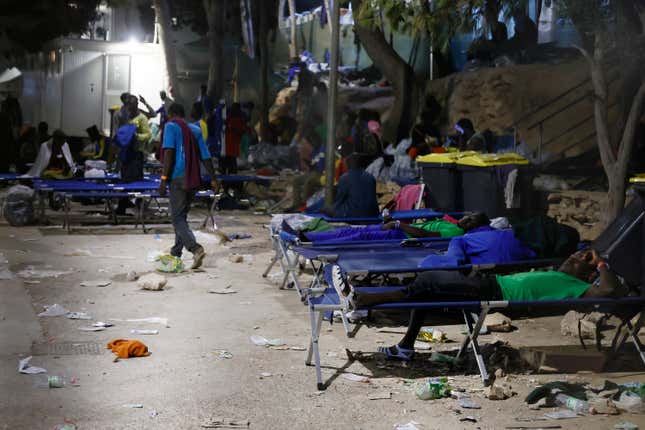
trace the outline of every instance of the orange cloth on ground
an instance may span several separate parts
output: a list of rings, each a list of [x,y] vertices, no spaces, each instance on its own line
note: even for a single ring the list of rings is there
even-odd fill
[[[120,339],[116,339],[111,341],[107,344],[107,348],[116,354],[118,358],[143,357],[150,355],[147,346],[141,342],[137,340]]]

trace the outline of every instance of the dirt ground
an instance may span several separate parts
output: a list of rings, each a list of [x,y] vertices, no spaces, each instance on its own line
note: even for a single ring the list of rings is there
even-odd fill
[[[167,249],[174,239],[168,227],[144,235],[130,226],[115,228],[99,227],[67,234],[58,226],[18,228],[0,225],[0,249],[14,274],[26,269],[67,272],[57,277],[26,277],[0,281],[0,429],[52,429],[67,422],[79,429],[200,429],[204,423],[217,418],[248,421],[252,429],[388,429],[414,421],[419,429],[494,429],[560,426],[564,429],[612,429],[617,422],[628,421],[645,427],[645,419],[642,415],[588,416],[556,421],[538,420],[553,408],[533,410],[522,400],[538,384],[555,380],[601,382],[606,378],[616,382],[645,381],[644,367],[633,354],[618,367],[621,372],[598,374],[583,371],[570,375],[513,373],[503,379],[519,394],[505,401],[485,400],[479,375],[448,372],[451,384],[468,392],[481,409],[461,409],[456,398],[422,401],[415,397],[413,381],[446,373],[446,369],[429,363],[430,351],[422,351],[415,365],[388,364],[375,354],[376,346],[393,344],[400,338],[403,327],[362,326],[354,339],[346,338],[341,324],[325,324],[320,341],[324,377],[330,382],[327,391],[316,391],[314,368],[303,365],[310,333],[308,309],[293,290],[279,290],[274,277],[261,278],[272,252],[265,227],[269,217],[224,211],[216,219],[224,232],[251,234],[251,239],[235,240],[228,244],[204,243],[209,254],[203,271],[168,276],[168,285],[164,291],[143,291],[125,278],[128,271],[152,272],[157,264],[146,260],[150,251]],[[504,339],[513,347],[577,345],[578,339],[560,335],[560,316],[514,321],[516,332],[481,336],[482,345]],[[48,373],[78,378],[78,385],[55,389],[37,387],[41,376],[17,373],[18,360],[33,354],[32,365],[47,368]],[[153,353],[148,357],[114,361],[114,355],[105,349],[106,342],[117,338],[140,339]],[[87,312],[93,320],[72,320],[65,317],[38,317],[44,306],[57,303],[69,310]],[[462,325],[444,327],[452,343],[436,345],[432,350],[453,351],[461,339]],[[259,347],[250,341],[252,335],[281,339],[291,349]],[[112,321],[114,326],[96,333],[78,330],[97,321]],[[167,325],[120,321],[148,317],[168,318]],[[355,382],[340,376],[344,372],[367,376],[370,382]],[[131,335],[131,329],[159,329],[158,335]],[[107,287],[81,286],[82,281],[111,281]],[[236,294],[210,294],[208,290],[230,287]],[[228,261],[231,252],[246,256],[241,264]],[[348,361],[345,349],[362,352],[354,362]],[[459,421],[465,416],[473,416],[477,423]]]

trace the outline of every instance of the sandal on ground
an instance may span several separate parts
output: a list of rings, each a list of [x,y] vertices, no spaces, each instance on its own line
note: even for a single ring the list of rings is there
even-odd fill
[[[380,346],[377,349],[378,352],[385,355],[386,359],[390,360],[394,360],[409,361],[413,359],[415,352],[414,350],[406,349],[402,348],[396,345],[390,347]]]

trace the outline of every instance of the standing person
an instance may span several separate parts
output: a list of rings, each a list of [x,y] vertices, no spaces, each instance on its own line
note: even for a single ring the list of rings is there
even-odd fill
[[[208,88],[206,84],[202,84],[200,87],[200,94],[197,100],[197,102],[201,103],[202,107],[202,111],[206,113],[210,113],[214,108],[214,104],[211,98],[208,94]]]
[[[195,102],[192,106],[190,117],[191,124],[192,124],[200,128],[203,140],[206,142],[208,138],[208,130],[206,120],[205,122],[201,103]]]
[[[240,145],[242,136],[246,130],[246,119],[239,103],[233,103],[226,119],[225,140],[225,153],[220,162],[220,169],[222,174],[237,174],[237,159],[240,154]]]
[[[168,183],[169,196],[172,221],[175,232],[175,243],[171,250],[171,255],[180,258],[184,247],[193,254],[192,270],[200,267],[205,256],[204,248],[196,240],[188,224],[187,218],[191,203],[196,191],[200,187],[201,183],[199,164],[200,159],[211,178],[211,188],[216,194],[219,189],[219,184],[215,178],[215,173],[210,154],[203,140],[201,129],[193,124],[189,124],[184,121],[185,112],[182,105],[175,103],[168,109],[169,119],[164,131],[163,150],[163,172],[159,189],[159,195],[166,196]]]
[[[144,153],[145,147],[151,136],[151,132],[148,123],[147,117],[139,111],[138,106],[139,98],[130,94],[128,101],[128,123],[136,127],[131,155],[127,162],[123,163],[121,167],[121,180],[128,182],[143,180]]]
[[[4,153],[3,158],[8,158],[10,164],[16,163],[19,158],[19,148],[16,143],[20,135],[20,131],[22,127],[23,119],[22,110],[18,99],[10,92],[7,94],[0,107],[0,112],[2,112],[5,117],[4,121],[8,122],[2,127],[7,128],[11,136],[8,142],[8,151]]]
[[[127,124],[129,120],[129,115],[130,107],[129,109],[131,95],[127,91],[121,94],[120,98],[122,105],[118,112],[115,114],[116,120],[116,125],[115,130],[121,126]]]
[[[151,133],[146,115],[140,112],[138,106],[139,101],[138,96],[128,95],[128,115],[129,119],[128,124],[135,126],[133,139],[131,143],[132,147],[129,150],[128,157],[121,158],[121,180],[125,182],[143,181],[143,172],[145,157],[144,153],[146,145],[151,137]],[[127,198],[121,198],[115,212],[119,215],[125,215],[126,208],[132,206]]]
[[[314,129],[310,124],[304,124],[294,138],[298,141],[299,164],[301,175],[295,176],[292,184],[293,188],[293,204],[289,211],[299,211],[306,203],[307,199],[313,195],[317,190],[321,188],[321,177],[324,170],[324,154],[324,146]]]

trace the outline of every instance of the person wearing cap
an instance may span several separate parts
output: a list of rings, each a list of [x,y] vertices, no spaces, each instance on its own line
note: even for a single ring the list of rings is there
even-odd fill
[[[76,170],[75,163],[68,144],[66,141],[66,136],[62,130],[59,129],[54,131],[53,136],[47,141],[42,143],[36,160],[31,168],[26,174],[26,176],[35,177],[45,177],[55,179],[62,179],[72,177]]]
[[[486,140],[483,134],[477,133],[471,120],[467,118],[462,118],[455,124],[454,129],[458,133],[457,140],[458,149],[461,151],[473,151],[486,152]]]

